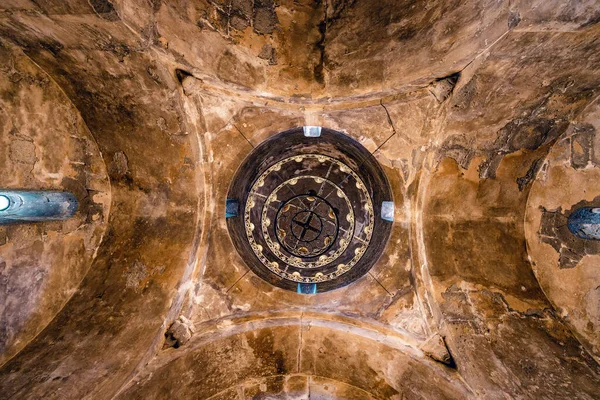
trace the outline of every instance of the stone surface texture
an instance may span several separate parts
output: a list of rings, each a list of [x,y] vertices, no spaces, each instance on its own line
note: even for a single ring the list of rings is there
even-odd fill
[[[66,221],[0,227],[0,398],[39,399],[600,399],[600,250],[597,243],[574,238],[564,224],[575,207],[600,206],[600,6],[595,0],[377,0],[7,0],[0,3],[0,188],[71,190],[81,203],[77,215]],[[234,173],[251,150],[277,133],[306,125],[321,126],[339,131],[362,144],[382,165],[393,192],[395,211],[390,240],[372,270],[346,288],[305,296],[275,287],[255,275],[234,248],[225,219],[226,199]]]

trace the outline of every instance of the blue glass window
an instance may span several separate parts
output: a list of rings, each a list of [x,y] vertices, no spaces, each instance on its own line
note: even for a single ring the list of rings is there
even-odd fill
[[[239,201],[236,199],[226,199],[226,218],[229,218],[237,216],[239,211]]]
[[[588,207],[582,207],[571,213],[568,218],[568,228],[574,235],[582,239],[593,240],[600,240],[600,208]]]
[[[297,293],[304,294],[316,294],[317,292],[317,287],[316,283],[298,283],[297,292]]]
[[[0,225],[31,222],[35,222],[59,220],[64,220],[73,216],[76,212],[78,208],[78,200],[72,193],[66,192],[42,191],[12,190],[0,190]]]

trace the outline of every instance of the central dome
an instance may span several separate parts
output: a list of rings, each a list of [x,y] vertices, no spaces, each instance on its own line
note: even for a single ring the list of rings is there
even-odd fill
[[[229,232],[239,253],[253,271],[272,284],[290,290],[312,293],[327,291],[346,285],[364,275],[381,255],[390,234],[391,223],[380,218],[382,202],[393,200],[386,176],[374,157],[362,145],[345,135],[328,129],[322,129],[317,137],[304,134],[302,127],[278,134],[255,148],[238,169],[230,188],[228,199],[239,204],[239,214],[228,219]]]

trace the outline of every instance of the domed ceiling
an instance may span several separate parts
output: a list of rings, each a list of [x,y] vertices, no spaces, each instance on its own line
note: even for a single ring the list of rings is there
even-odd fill
[[[242,257],[256,273],[267,281],[286,289],[314,293],[330,290],[349,284],[364,275],[379,258],[389,237],[392,223],[381,218],[383,205],[393,205],[391,189],[384,173],[374,157],[361,145],[341,133],[323,129],[307,127],[282,133],[273,137],[253,150],[239,168],[228,194],[228,202],[240,210],[229,216],[228,225],[233,240]]]
[[[600,391],[598,240],[574,234],[568,222],[593,233],[596,225],[577,217],[600,206],[600,7],[596,1],[197,0],[7,0],[0,5],[0,190],[69,192],[78,199],[78,210],[71,219],[0,226],[0,399],[494,399],[498,398],[595,399]]]

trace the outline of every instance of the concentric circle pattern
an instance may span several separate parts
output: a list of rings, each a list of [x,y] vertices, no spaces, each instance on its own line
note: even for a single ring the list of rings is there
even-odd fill
[[[228,197],[239,200],[240,212],[238,216],[228,219],[228,226],[235,245],[244,259],[257,274],[275,285],[292,290],[299,284],[316,284],[319,292],[345,285],[363,275],[378,258],[389,235],[390,223],[378,218],[382,199],[391,201],[391,193],[382,170],[367,150],[344,135],[327,130],[322,138],[305,138],[300,131],[289,131],[275,137],[255,150],[245,161],[236,175]],[[376,246],[371,246],[376,231],[379,240]],[[296,142],[297,146],[284,146]]]
[[[338,218],[339,210],[333,207],[325,198],[309,193],[309,195],[298,195],[282,203],[276,217],[276,234],[278,242],[289,252],[300,257],[315,257],[321,255],[335,243],[339,229]]]
[[[374,218],[372,201],[362,180],[347,166],[333,158],[317,154],[306,154],[283,159],[266,170],[253,185],[246,203],[244,218],[247,237],[255,254],[269,270],[281,277],[295,282],[312,283],[330,280],[347,272],[359,261],[368,246],[373,229]],[[282,176],[294,175],[298,171],[311,171],[311,175],[302,175],[280,182]],[[274,259],[264,252],[265,247],[274,255]],[[343,183],[344,191],[334,182]],[[262,230],[256,229],[259,224]]]

